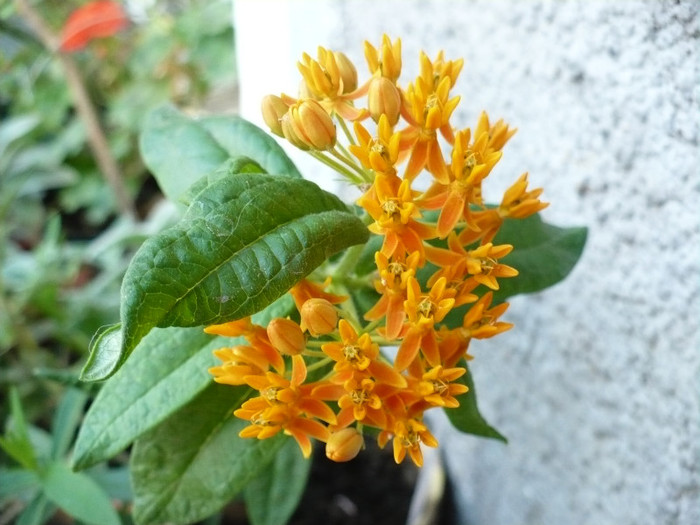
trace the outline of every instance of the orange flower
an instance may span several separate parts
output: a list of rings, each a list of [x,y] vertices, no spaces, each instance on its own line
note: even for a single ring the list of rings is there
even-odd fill
[[[60,48],[63,52],[72,52],[83,49],[91,40],[112,36],[125,28],[128,24],[128,18],[120,3],[109,0],[97,0],[83,5],[72,12],[62,30]]]
[[[377,320],[386,315],[385,335],[387,339],[392,340],[398,337],[405,319],[405,312],[403,308],[403,303],[406,298],[406,289],[410,278],[414,276],[420,260],[420,252],[414,252],[403,261],[403,257],[394,257],[390,260],[380,252],[375,253],[375,259],[380,279],[375,282],[375,289],[382,295],[378,301],[364,316],[366,320]]]
[[[358,204],[366,209],[375,222],[369,226],[369,230],[385,237],[381,251],[386,257],[390,257],[396,253],[401,256],[405,253],[420,252],[422,261],[424,252],[422,239],[429,239],[435,236],[433,228],[414,219],[421,216],[413,201],[413,196],[410,186],[410,181],[406,180],[402,181],[397,191],[393,190],[389,182],[381,177],[377,177],[373,186],[374,191],[370,190],[358,200]]]
[[[377,138],[372,138],[368,131],[358,122],[355,122],[354,127],[355,133],[358,139],[359,145],[350,144],[349,149],[362,164],[364,168],[374,170],[375,173],[391,177],[396,177],[395,165],[398,160],[399,154],[400,133],[394,133],[387,117],[383,116],[379,118],[377,129],[378,133]]]
[[[336,113],[348,120],[352,121],[362,118],[366,115],[365,111],[354,107],[351,101],[366,92],[366,85],[356,91],[357,76],[354,66],[346,56],[339,52],[332,52],[319,46],[317,52],[317,60],[313,60],[306,52],[302,56],[302,61],[297,63],[298,68],[304,80],[306,87],[311,95],[318,100],[327,112],[331,114]]]
[[[498,318],[507,310],[509,303],[505,302],[489,309],[491,303],[493,298],[493,293],[489,291],[476,302],[464,316],[462,328],[459,330],[464,337],[478,339],[489,338],[508,330],[513,327],[512,323],[498,321]]]
[[[339,334],[342,342],[333,342],[322,345],[322,351],[335,361],[333,381],[342,383],[354,377],[356,373],[366,371],[377,381],[393,386],[402,387],[406,385],[405,379],[390,366],[379,360],[379,346],[372,342],[370,335],[366,333],[359,336],[353,327],[343,319],[338,324]]]
[[[232,347],[228,347],[217,349],[213,353],[222,363],[221,365],[209,368],[208,372],[214,376],[214,381],[221,384],[238,385],[246,384],[245,377],[252,375],[260,375],[265,373],[269,368],[270,364],[263,354],[252,347],[243,345],[239,345]]]
[[[452,278],[456,278],[460,275],[471,275],[477,284],[482,284],[494,290],[499,289],[496,277],[512,277],[518,275],[517,270],[509,266],[497,263],[498,259],[508,254],[513,249],[512,245],[501,245],[495,246],[490,242],[472,250],[465,250],[456,234],[452,233],[448,238],[448,249],[444,249],[430,246],[426,247],[426,258],[442,268],[432,277],[431,281],[440,277],[448,275]]]
[[[444,62],[441,52],[435,62],[431,62],[425,54],[421,52],[421,73],[414,83],[409,85],[404,95],[404,103],[402,107],[402,115],[409,124],[408,128],[402,131],[402,150],[410,149],[411,153],[405,175],[409,179],[413,179],[424,167],[442,184],[449,184],[449,175],[436,134],[438,129],[449,143],[454,143],[454,137],[449,120],[460,99],[459,95],[449,100],[449,91],[455,82],[463,63],[461,59],[454,62]]]
[[[401,40],[397,39],[393,44],[385,33],[382,38],[382,43],[379,50],[366,41],[364,43],[364,53],[370,72],[375,76],[381,76],[387,78],[395,84],[400,75],[402,67],[401,48]]]
[[[270,342],[265,328],[252,323],[250,317],[246,317],[241,319],[221,324],[211,325],[204,328],[205,333],[231,337],[243,336],[255,350],[262,354],[265,358],[278,372],[283,373],[285,367],[283,358]]]
[[[300,311],[304,303],[311,298],[321,298],[326,300],[333,304],[339,304],[348,299],[348,296],[335,295],[327,292],[323,289],[328,287],[331,281],[330,275],[322,285],[305,279],[300,280],[297,284],[292,287],[289,292],[293,299],[297,310]]]
[[[326,404],[310,395],[313,385],[302,385],[306,378],[306,365],[301,355],[292,356],[292,368],[291,379],[287,379],[279,374],[267,372],[263,375],[246,376],[246,382],[260,392],[260,396],[248,400],[242,404],[240,408],[234,411],[235,416],[252,423],[238,434],[242,437],[254,437],[261,439],[272,437],[282,430],[296,439],[304,456],[308,458],[312,451],[310,436],[325,442],[330,434],[326,426],[311,418],[320,419],[329,423],[336,423],[335,414]]]
[[[525,173],[506,191],[498,210],[501,217],[524,218],[529,216],[547,207],[548,203],[540,202],[539,197],[543,190],[539,188],[530,191],[526,191],[528,182],[527,180],[528,174]]]
[[[423,397],[427,402],[433,405],[449,408],[455,408],[459,406],[459,402],[453,396],[468,392],[468,386],[452,382],[466,373],[466,369],[462,368],[444,368],[441,366],[437,366],[422,375],[422,379],[419,383],[416,388],[417,393]]]
[[[422,294],[418,281],[412,276],[407,289],[407,299],[403,304],[408,317],[407,328],[397,354],[394,365],[397,370],[401,371],[406,369],[416,358],[420,349],[427,360],[432,366],[438,365],[440,358],[434,328],[435,323],[442,321],[454,304],[454,298],[450,297],[453,291],[446,288],[446,279],[442,278],[435,283],[428,294]]]
[[[393,446],[395,463],[400,464],[408,453],[415,465],[421,467],[423,463],[423,457],[420,445],[422,443],[432,448],[437,447],[438,443],[434,436],[430,433],[426,425],[421,421],[414,418],[397,420],[393,427]]]

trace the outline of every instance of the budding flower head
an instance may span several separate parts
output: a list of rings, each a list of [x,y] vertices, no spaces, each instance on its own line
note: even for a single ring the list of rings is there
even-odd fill
[[[361,449],[363,448],[364,442],[362,434],[355,427],[348,427],[333,433],[328,440],[326,446],[326,456],[333,461],[338,462],[345,462],[351,460],[356,457]]]
[[[263,119],[272,132],[273,133],[279,136],[283,136],[281,121],[282,117],[288,112],[288,106],[280,97],[273,95],[268,95],[263,98],[261,106]]]
[[[319,298],[313,298],[308,300],[303,304],[300,312],[301,318],[301,330],[307,330],[314,336],[329,334],[335,330],[338,320],[338,315],[335,307],[328,300]]]
[[[298,355],[305,349],[306,341],[304,334],[299,325],[295,322],[289,319],[279,318],[275,318],[267,325],[267,334],[272,345],[280,352],[287,355]]]
[[[312,99],[304,99],[291,106],[281,121],[282,134],[293,144],[303,150],[313,149],[318,150],[327,150],[334,147],[336,140],[336,129],[331,117],[319,103]]]
[[[370,82],[368,94],[368,108],[373,121],[378,122],[381,116],[385,115],[389,122],[390,126],[394,126],[398,121],[401,108],[401,96],[395,84],[386,77],[374,77]]]

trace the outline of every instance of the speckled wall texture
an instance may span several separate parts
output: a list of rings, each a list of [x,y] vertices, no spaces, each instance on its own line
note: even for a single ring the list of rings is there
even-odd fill
[[[444,48],[448,58],[465,57],[465,66],[454,93],[463,95],[456,124],[472,126],[482,108],[520,129],[507,146],[486,193],[494,200],[522,172],[529,171],[532,184],[544,187],[549,206],[544,219],[560,225],[588,225],[588,243],[580,263],[566,281],[542,293],[513,299],[507,318],[517,325],[511,332],[472,347],[474,374],[483,413],[511,440],[509,446],[452,433],[438,420],[439,434],[467,523],[477,525],[585,525],[665,524],[696,525],[700,523],[700,109],[700,2],[609,2],[337,1],[322,44],[348,52],[365,75],[362,40],[378,43],[382,31],[404,40],[404,82],[416,74],[418,49],[425,49],[431,57]]]

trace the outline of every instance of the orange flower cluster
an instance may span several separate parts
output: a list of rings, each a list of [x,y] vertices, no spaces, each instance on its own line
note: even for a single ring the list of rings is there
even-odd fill
[[[402,69],[401,42],[384,36],[378,49],[365,42],[365,55],[372,78],[358,87],[356,68],[344,54],[319,48],[316,60],[305,54],[298,66],[304,81],[298,98],[270,95],[263,100],[263,117],[272,131],[338,171],[364,192],[357,202],[365,210],[370,231],[382,239],[375,256],[376,272],[365,279],[380,294],[377,302],[359,318],[351,298],[326,292],[326,286],[304,279],[290,291],[297,309],[289,318],[275,319],[265,328],[245,319],[206,328],[209,333],[245,337],[248,344],[215,351],[222,364],[209,370],[219,383],[252,386],[258,393],[235,411],[235,415],[250,422],[240,436],[264,439],[282,431],[296,438],[305,456],[311,455],[311,437],[326,443],[326,455],[337,462],[352,459],[363,447],[363,427],[377,428],[380,447],[392,439],[395,460],[400,463],[408,454],[419,467],[422,463],[421,443],[434,448],[438,443],[423,421],[424,412],[432,407],[458,408],[458,397],[469,389],[457,380],[467,372],[460,360],[471,358],[467,352],[471,340],[492,337],[513,326],[499,320],[509,304],[490,305],[499,279],[517,276],[517,270],[499,262],[513,247],[492,242],[505,218],[524,218],[548,206],[539,200],[540,189],[528,190],[526,173],[507,190],[499,207],[487,207],[482,199],[482,184],[500,159],[502,148],[516,131],[502,121],[492,124],[483,112],[475,128],[455,130],[449,122],[460,98],[451,95],[464,61],[445,59],[442,52],[432,61],[421,52],[419,76],[404,89],[397,84]],[[348,293],[347,285],[362,286],[352,268],[344,258],[335,268],[332,285],[339,293]],[[465,305],[460,323],[443,323],[448,313]],[[422,173],[430,177],[425,191],[418,190],[416,180]],[[380,346],[397,348],[393,360],[381,353]],[[367,107],[355,105],[363,97]],[[370,118],[375,126],[361,123]]]

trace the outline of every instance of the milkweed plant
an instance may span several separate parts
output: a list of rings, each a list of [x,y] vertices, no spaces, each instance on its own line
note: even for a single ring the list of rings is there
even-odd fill
[[[302,80],[298,97],[269,95],[262,100],[262,116],[270,132],[310,155],[358,190],[359,199],[350,204],[303,178],[273,137],[241,118],[228,116],[189,117],[168,106],[150,114],[140,140],[141,154],[167,197],[180,205],[179,222],[147,239],[134,255],[122,283],[120,323],[104,327],[94,336],[82,380],[105,382],[84,419],[74,451],[74,467],[82,470],[129,448],[136,523],[190,523],[214,513],[239,493],[244,495],[253,523],[284,523],[302,494],[313,449],[323,447],[330,461],[351,461],[370,440],[391,448],[396,463],[409,460],[421,467],[423,447],[439,446],[424,417],[429,410],[444,410],[457,431],[506,441],[480,414],[468,363],[473,340],[490,339],[514,327],[506,319],[508,296],[541,290],[563,279],[575,264],[585,243],[586,228],[561,228],[544,223],[537,213],[548,205],[523,173],[496,203],[483,202],[482,189],[516,130],[481,113],[474,126],[456,130],[450,120],[461,99],[453,91],[464,62],[419,54],[420,74],[405,86],[398,83],[402,67],[401,42],[384,36],[379,46],[363,45],[370,79],[360,84],[355,65],[341,52],[318,48],[316,60],[305,53],[298,65]]]

